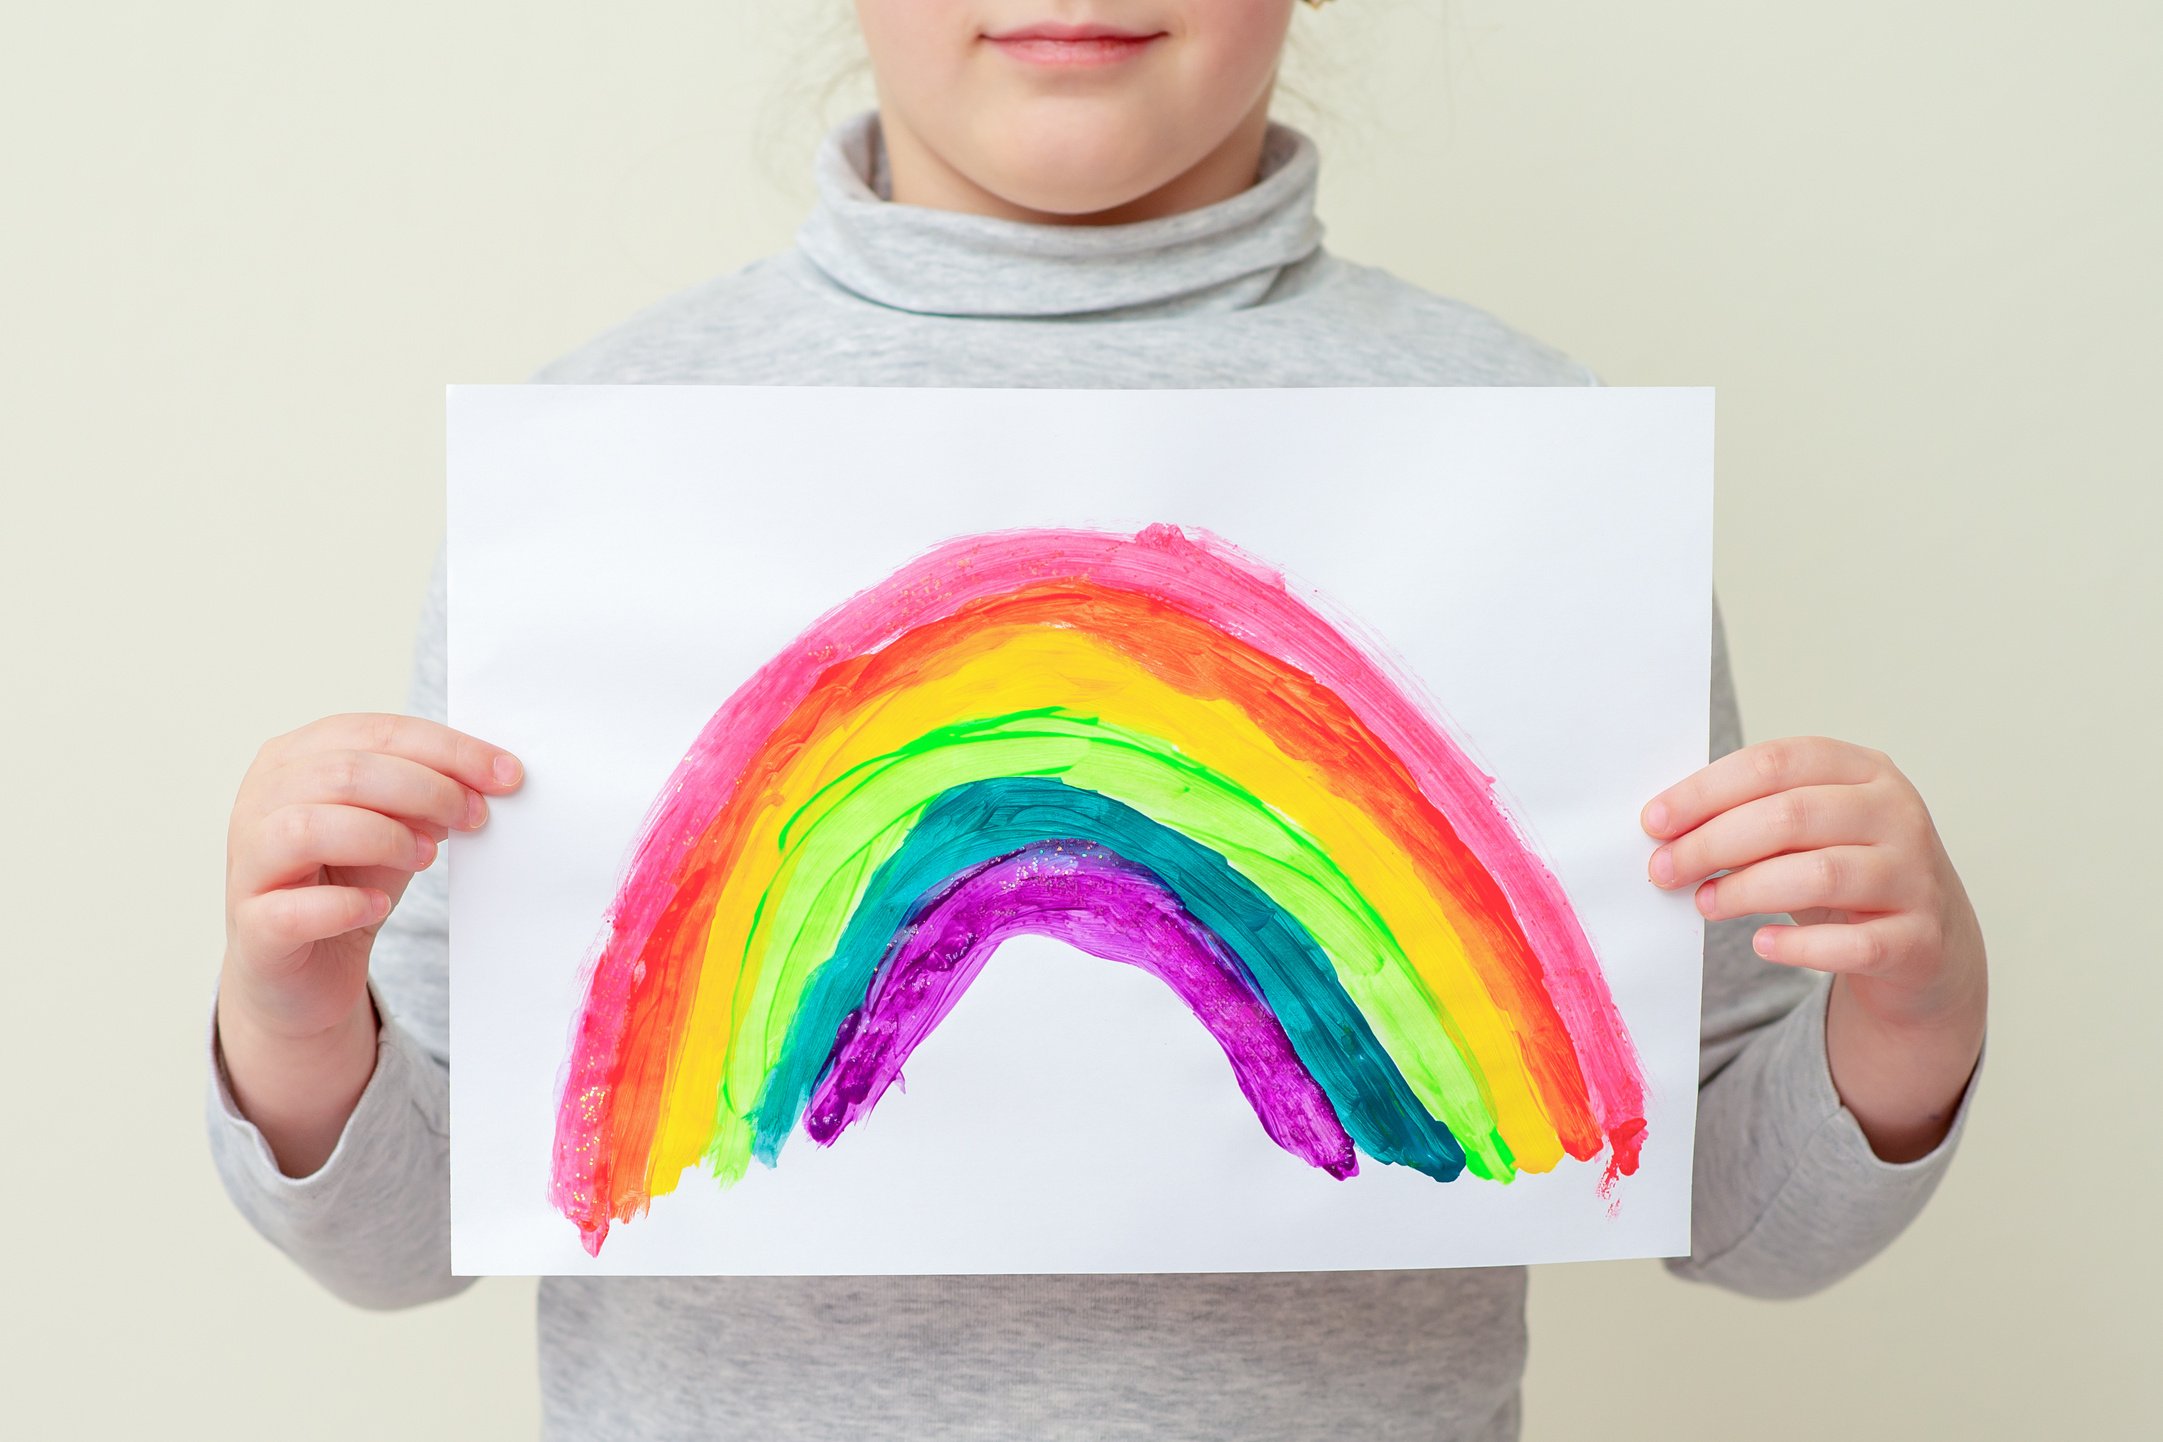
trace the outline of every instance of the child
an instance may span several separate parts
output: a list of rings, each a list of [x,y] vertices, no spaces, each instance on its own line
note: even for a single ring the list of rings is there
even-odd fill
[[[791,250],[662,301],[535,375],[536,381],[1069,387],[1594,384],[1584,366],[1470,308],[1328,253],[1314,212],[1317,148],[1267,111],[1294,0],[858,0],[879,106],[835,127],[817,159],[817,202]],[[550,1436],[848,1436],[1515,1437],[1525,1344],[1523,1268],[1427,1272],[1114,1276],[546,1279],[540,1289],[541,1381]],[[1694,888],[1709,927],[1693,1252],[1672,1270],[1758,1295],[1795,1295],[1828,1285],[1884,1246],[1921,1208],[1952,1154],[1984,1035],[1985,957],[1975,918],[1916,792],[1879,752],[1818,737],[1743,746],[1716,610],[1711,765],[1647,802],[1653,884]],[[521,784],[517,759],[443,726],[442,576],[437,574],[419,645],[411,717],[334,716],[267,743],[242,784],[230,826],[227,947],[212,1034],[211,1136],[222,1178],[249,1220],[337,1294],[369,1307],[407,1306],[460,1290],[448,1267],[444,873],[429,865],[448,834],[487,824],[488,800]]]

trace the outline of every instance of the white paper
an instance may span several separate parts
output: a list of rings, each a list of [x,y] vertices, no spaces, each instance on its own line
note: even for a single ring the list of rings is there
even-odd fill
[[[481,833],[450,842],[453,1249],[458,1274],[749,1274],[1303,1270],[1483,1265],[1687,1252],[1703,928],[1689,898],[1648,885],[1641,804],[1706,759],[1712,497],[1712,393],[1705,389],[1421,388],[1167,391],[528,385],[449,388],[450,723],[518,753],[529,778]],[[559,1088],[589,962],[649,808],[701,729],[741,683],[823,613],[950,538],[1030,526],[1134,533],[1155,522],[1210,532],[1282,571],[1295,596],[1322,599],[1408,669],[1568,895],[1643,1066],[1646,1128],[1641,1168],[1603,1191],[1600,1158],[1497,1184],[1468,1174],[1448,1183],[1361,1157],[1358,1175],[1338,1181],[1265,1136],[1214,1039],[1164,985],[1145,973],[1033,936],[1008,941],[871,1112],[826,1148],[801,1135],[727,1188],[695,1169],[590,1255],[549,1194]]]

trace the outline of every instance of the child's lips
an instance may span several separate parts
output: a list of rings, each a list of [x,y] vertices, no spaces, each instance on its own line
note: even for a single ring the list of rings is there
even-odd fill
[[[1117,64],[1137,57],[1165,36],[1161,33],[1146,35],[1105,34],[1072,36],[1033,32],[1023,32],[1004,36],[985,36],[989,43],[1012,58],[1031,64],[1054,66],[1097,66]]]

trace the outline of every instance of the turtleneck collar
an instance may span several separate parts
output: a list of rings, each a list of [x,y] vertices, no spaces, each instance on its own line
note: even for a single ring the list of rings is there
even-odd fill
[[[815,161],[816,203],[797,233],[798,249],[834,283],[873,303],[908,311],[949,316],[1061,319],[1135,318],[1243,308],[1260,302],[1284,271],[1319,248],[1323,227],[1314,210],[1319,156],[1312,138],[1274,119],[1269,124],[1255,184],[1235,196],[1197,209],[1151,220],[1103,226],[1040,224],[893,202],[877,110],[855,113],[827,134]]]

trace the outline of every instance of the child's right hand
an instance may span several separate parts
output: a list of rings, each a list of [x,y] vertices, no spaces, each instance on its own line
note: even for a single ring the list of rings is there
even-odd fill
[[[377,1022],[365,989],[369,956],[377,930],[416,872],[426,869],[451,830],[476,830],[488,817],[486,797],[514,790],[522,778],[521,764],[506,751],[432,721],[397,715],[358,714],[329,717],[266,743],[242,780],[229,825],[226,899],[227,939],[218,1006],[221,1051],[238,1101],[265,1132],[286,1171],[301,1175],[323,1160],[372,1069]]]

